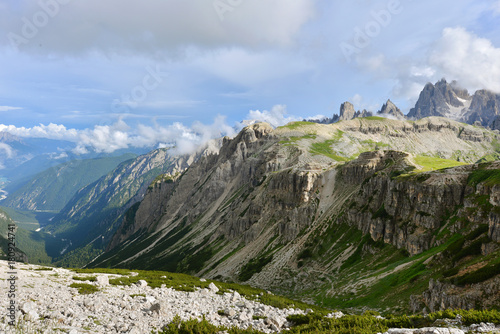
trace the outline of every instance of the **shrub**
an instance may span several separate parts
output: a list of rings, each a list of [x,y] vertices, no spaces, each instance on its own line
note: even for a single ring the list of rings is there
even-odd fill
[[[463,286],[469,284],[479,283],[491,278],[499,274],[500,274],[500,263],[493,265],[488,265],[473,272],[466,274],[455,279],[455,284],[459,286]]]
[[[84,281],[88,281],[95,282],[97,280],[96,276],[73,276],[72,278],[73,280]]]
[[[266,265],[272,261],[272,255],[266,257],[262,256],[252,260],[242,267],[242,268],[239,274],[238,279],[243,282],[249,280],[255,273],[259,273],[263,268]]]

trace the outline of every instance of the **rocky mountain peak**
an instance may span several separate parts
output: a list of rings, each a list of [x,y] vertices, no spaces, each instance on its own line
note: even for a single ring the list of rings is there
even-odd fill
[[[380,111],[378,111],[378,114],[383,115],[387,115],[394,118],[399,119],[404,121],[405,117],[401,110],[389,99],[387,101],[382,107]]]
[[[477,122],[480,122],[484,126],[488,126],[494,129],[498,129],[495,120],[500,114],[500,94],[496,94],[490,91],[484,90],[477,90],[473,96],[470,104],[470,108],[464,116],[464,121],[470,124]]]
[[[449,83],[444,79],[442,79],[435,84],[429,83],[424,87],[414,108],[412,108],[408,114],[408,118],[418,119],[433,116],[445,117],[460,121],[462,119],[470,104],[471,97],[466,89],[461,89],[456,81]]]
[[[356,112],[352,103],[348,102],[345,102],[341,104],[339,116],[340,114],[339,120],[348,120],[353,119]]]
[[[13,135],[6,131],[0,131],[0,142],[8,143],[17,141],[20,142],[21,140],[20,138],[14,135]]]

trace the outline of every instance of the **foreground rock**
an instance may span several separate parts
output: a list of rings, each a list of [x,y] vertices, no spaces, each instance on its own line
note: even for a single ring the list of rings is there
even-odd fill
[[[246,328],[251,327],[267,333],[278,331],[290,325],[286,320],[287,315],[305,313],[297,309],[279,309],[246,299],[237,292],[218,294],[218,287],[212,283],[209,288],[191,292],[176,291],[170,288],[151,288],[144,280],[130,286],[119,286],[109,285],[109,279],[119,275],[91,274],[98,277],[94,284],[101,290],[92,294],[80,295],[75,288],[68,287],[73,283],[82,283],[71,278],[75,276],[86,276],[64,269],[41,270],[40,266],[16,264],[17,279],[16,284],[16,315],[17,325],[22,333],[83,333],[149,333],[153,330],[159,330],[177,315],[183,320],[205,318],[214,325],[221,326]],[[7,322],[11,321],[4,310],[0,317],[0,333],[15,331]],[[0,300],[0,309],[7,310],[9,300],[3,296]],[[6,261],[0,261],[2,277],[9,271]]]
[[[244,329],[251,327],[265,333],[279,332],[292,326],[286,319],[288,315],[309,313],[313,310],[279,309],[246,299],[237,292],[218,294],[219,288],[213,283],[206,289],[199,289],[194,292],[177,291],[170,288],[151,288],[144,280],[130,286],[115,286],[109,284],[109,278],[121,277],[119,275],[93,274],[88,276],[97,276],[94,285],[100,289],[96,293],[83,295],[78,293],[77,289],[68,287],[73,283],[82,283],[73,279],[74,276],[86,276],[61,268],[48,269],[33,265],[16,264],[17,279],[16,284],[16,309],[15,313],[16,323],[14,327],[8,324],[10,320],[6,312],[10,299],[0,298],[0,308],[5,311],[0,316],[0,334],[9,333],[130,333],[135,334],[156,332],[178,316],[183,320],[204,318],[216,326],[237,327]],[[416,329],[390,329],[386,334],[428,334],[500,333],[500,329],[491,324],[480,324],[462,328],[452,320],[437,327]],[[0,261],[0,273],[4,276],[10,271],[6,261]],[[340,318],[345,315],[341,312],[332,312],[327,318]]]

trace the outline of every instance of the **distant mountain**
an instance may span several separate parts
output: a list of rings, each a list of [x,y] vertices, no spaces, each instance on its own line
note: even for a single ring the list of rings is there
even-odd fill
[[[73,266],[78,265],[83,265],[90,261],[106,247],[111,237],[118,226],[120,218],[125,211],[142,199],[152,181],[161,174],[176,175],[182,173],[188,166],[201,157],[217,151],[219,144],[214,143],[193,155],[171,156],[168,149],[158,149],[129,161],[123,163],[114,170],[93,183],[79,190],[69,202],[45,229],[59,238],[68,239],[68,245],[58,257],[59,263]]]
[[[492,92],[485,90],[478,90],[473,96],[469,109],[463,118],[467,123],[472,124],[476,122],[480,123],[484,126],[488,126],[494,129],[500,129],[497,123],[500,116],[500,94],[496,94]]]
[[[149,152],[153,148],[131,148],[119,150],[112,153],[105,153],[91,152],[84,154],[75,154],[73,150],[76,144],[68,141],[39,138],[21,138],[4,131],[0,131],[0,178],[6,178],[9,183],[8,187],[11,192],[20,187],[31,179],[35,175],[48,169],[69,161],[110,157],[116,157],[124,154],[133,153],[137,155]]]
[[[10,224],[14,225],[13,220],[2,210],[0,210],[0,260],[7,260],[9,257],[9,240],[12,236],[8,234],[11,233],[14,235],[14,239],[10,240],[17,244],[18,241],[16,237],[17,235],[17,229],[12,230],[8,229]],[[16,246],[13,256],[14,254],[15,261],[20,262],[27,262],[28,259],[25,253]]]
[[[92,183],[101,177],[107,174],[124,161],[136,158],[135,154],[131,153],[115,157],[110,157],[82,160],[75,160],[52,167],[34,176],[20,188],[8,195],[7,199],[0,202],[1,205],[23,210],[41,210],[60,211],[75,194],[79,189]],[[13,185],[5,188],[8,192],[12,191]]]
[[[419,119],[432,116],[446,117],[455,120],[462,120],[465,114],[470,106],[472,98],[469,94],[467,90],[459,88],[456,82],[448,83],[444,78],[434,85],[431,83],[426,84],[417,101],[415,107],[411,109],[407,116],[412,119]]]
[[[399,108],[389,99],[382,107],[377,113],[377,115],[388,118],[400,120],[405,120],[406,118],[405,116]]]
[[[16,175],[23,177],[27,175],[28,170],[26,168],[21,175],[15,168],[31,160],[36,157],[42,156],[46,156],[52,164],[42,163],[41,160],[37,161],[38,168],[32,168],[36,170],[29,175],[33,175],[53,165],[62,163],[71,159],[66,152],[68,152],[74,147],[74,143],[66,141],[40,138],[21,138],[4,131],[0,132],[0,143],[3,147],[0,151],[0,161],[3,167],[0,171],[0,175],[12,179],[16,179]]]
[[[426,84],[417,101],[415,107],[411,109],[407,116],[412,119],[420,119],[425,117],[434,116],[447,117],[447,118],[470,124],[476,123],[486,127],[497,128],[499,127],[498,117],[500,116],[500,95],[486,90],[478,90],[471,96],[468,91],[459,87],[456,81],[448,83],[444,78],[435,84],[430,83]]]

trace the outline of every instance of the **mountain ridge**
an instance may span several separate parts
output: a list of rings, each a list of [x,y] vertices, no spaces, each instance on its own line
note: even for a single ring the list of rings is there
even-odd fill
[[[333,292],[346,293],[353,289],[363,295],[352,281],[346,282],[338,272],[360,275],[358,264],[372,260],[386,269],[383,260],[404,261],[408,264],[397,271],[389,271],[389,276],[408,275],[406,270],[433,271],[412,258],[425,255],[427,261],[440,247],[431,236],[440,232],[437,226],[445,224],[442,211],[405,204],[410,220],[400,232],[397,222],[390,223],[392,217],[405,215],[395,213],[396,188],[403,193],[411,191],[430,192],[432,198],[443,198],[442,189],[447,189],[448,173],[424,172],[437,167],[451,167],[463,164],[455,160],[472,163],[495,150],[498,135],[488,130],[440,118],[432,118],[411,122],[368,117],[327,125],[299,122],[275,129],[266,124],[256,124],[246,128],[232,140],[226,138],[219,154],[201,159],[180,176],[156,183],[150,188],[144,199],[117,231],[107,252],[89,266],[146,268],[193,273],[213,278],[242,282],[286,293],[304,296],[310,301],[322,303],[315,296],[321,290],[326,305],[352,305],[339,300]],[[382,197],[385,201],[368,201],[370,191],[393,189],[392,182],[398,186]],[[387,303],[394,307],[409,303],[408,281],[404,278],[400,284],[406,296],[405,301]],[[420,287],[411,294],[418,295],[428,288],[428,277],[416,279]],[[483,231],[494,249],[493,253],[498,252],[496,234]],[[435,186],[419,184],[435,177],[442,181]],[[443,240],[446,247],[458,236],[446,234]],[[370,296],[381,281],[376,279],[365,294]],[[336,280],[344,282],[332,290],[326,287]],[[465,230],[475,231],[477,223],[471,222]],[[412,154],[397,152],[402,149],[411,150]],[[434,200],[433,205],[440,205],[440,200]],[[489,194],[477,193],[478,198]],[[396,298],[388,291],[388,298]]]

